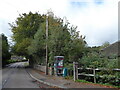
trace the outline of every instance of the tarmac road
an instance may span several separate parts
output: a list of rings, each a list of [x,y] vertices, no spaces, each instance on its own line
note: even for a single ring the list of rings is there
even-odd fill
[[[2,71],[2,88],[49,88],[50,86],[40,83],[37,82],[30,77],[30,75],[29,75],[24,67],[24,64],[27,62],[16,62],[18,63],[10,64],[6,69],[5,67]]]

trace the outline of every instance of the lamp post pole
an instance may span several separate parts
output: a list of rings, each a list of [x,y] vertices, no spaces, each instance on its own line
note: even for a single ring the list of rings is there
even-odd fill
[[[48,75],[48,48],[47,44],[48,36],[48,17],[46,13],[46,69],[45,74]]]

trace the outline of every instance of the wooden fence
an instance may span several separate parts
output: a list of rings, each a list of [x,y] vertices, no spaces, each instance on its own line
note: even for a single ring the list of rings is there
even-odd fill
[[[93,77],[94,81],[95,84],[96,82],[96,74],[97,76],[96,72],[99,71],[103,70],[104,71],[108,71],[110,69],[105,69],[101,68],[103,69],[98,68],[94,69],[95,68],[84,68],[86,69],[82,68],[77,68],[78,74],[77,78],[80,74],[81,75],[91,77]],[[84,69],[89,70],[90,70],[94,73],[88,73],[90,74],[86,73],[88,74],[84,73],[79,73],[79,70],[84,70],[82,69],[86,70]],[[120,72],[120,69],[112,69],[112,71],[115,71]],[[99,77],[103,77],[103,75],[99,75]]]
[[[78,76],[84,76],[89,77],[93,77],[94,81],[95,84],[96,82],[96,76],[97,74],[95,73],[102,70],[107,71],[110,69],[103,68],[105,69],[101,68],[95,68],[97,69],[91,68],[78,68],[78,63],[77,62],[73,62],[73,66],[74,74],[74,81],[78,79]],[[84,70],[90,70],[92,71],[92,73],[88,73],[87,71],[87,73],[84,71],[85,73],[82,72]],[[112,69],[112,71],[115,71],[120,72],[120,69],[115,68],[117,69]],[[103,77],[103,75],[99,75],[99,77]],[[81,71],[81,72],[80,72],[80,71]]]

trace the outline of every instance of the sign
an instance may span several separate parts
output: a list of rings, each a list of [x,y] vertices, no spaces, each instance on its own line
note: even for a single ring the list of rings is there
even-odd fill
[[[63,64],[64,56],[55,56],[55,64],[56,68],[63,68]]]

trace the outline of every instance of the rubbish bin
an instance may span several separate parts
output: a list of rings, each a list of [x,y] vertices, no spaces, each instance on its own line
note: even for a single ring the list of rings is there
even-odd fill
[[[67,68],[64,68],[63,71],[63,77],[67,76]]]

